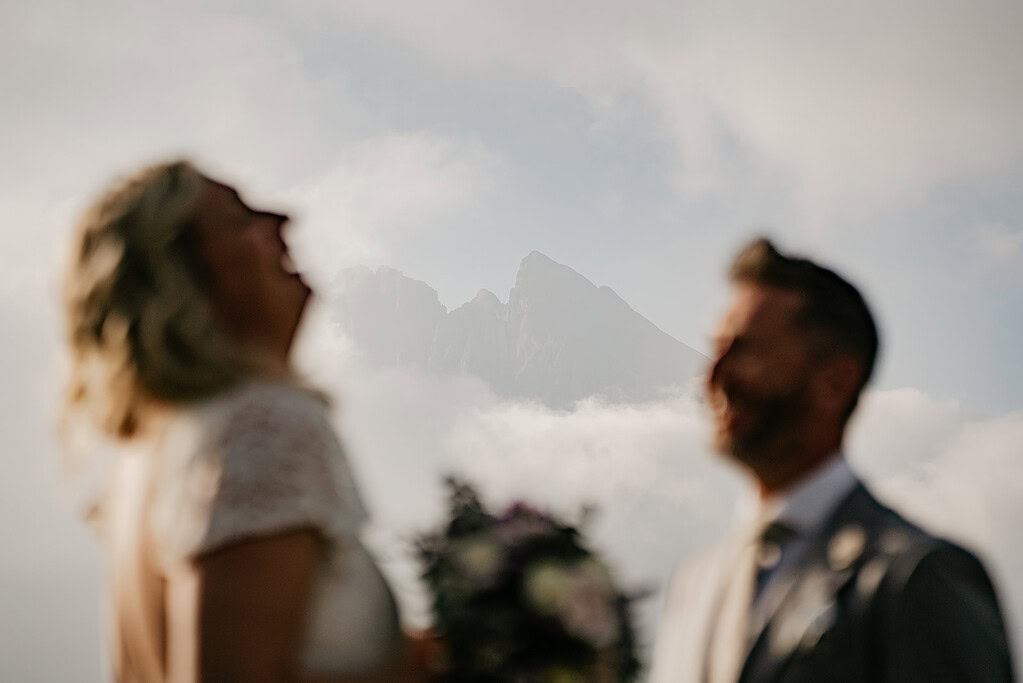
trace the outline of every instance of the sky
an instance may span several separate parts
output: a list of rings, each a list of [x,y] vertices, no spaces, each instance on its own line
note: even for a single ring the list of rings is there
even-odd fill
[[[485,287],[506,301],[519,260],[535,249],[612,289],[666,332],[702,351],[729,293],[723,274],[732,253],[757,233],[834,266],[861,287],[878,316],[884,340],[879,375],[850,435],[850,458],[879,490],[925,522],[980,547],[1003,584],[1010,617],[1023,624],[1023,553],[1010,547],[1023,507],[1023,364],[1018,361],[1023,295],[1023,6],[1012,0],[859,2],[589,2],[363,1],[140,3],[6,0],[0,10],[0,358],[5,455],[0,462],[0,539],[8,557],[0,571],[0,661],[17,680],[101,680],[100,564],[94,541],[73,517],[78,486],[61,477],[54,429],[63,372],[59,282],[75,219],[110,179],[153,161],[185,155],[254,202],[287,209],[294,217],[293,249],[320,292],[320,308],[307,323],[303,359],[344,402],[343,426],[386,547],[438,511],[440,470],[456,466],[474,474],[498,500],[526,495],[569,509],[584,498],[605,506],[594,533],[628,578],[661,582],[670,567],[722,529],[738,481],[706,453],[702,412],[684,398],[632,407],[585,402],[566,414],[500,400],[478,382],[365,369],[329,320],[332,279],[345,266],[386,264],[435,287],[443,304],[454,309]],[[45,639],[58,640],[67,657],[53,658]]]

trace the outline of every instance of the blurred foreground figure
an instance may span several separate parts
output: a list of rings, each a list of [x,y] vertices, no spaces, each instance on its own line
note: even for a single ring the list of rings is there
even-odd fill
[[[857,290],[838,275],[809,261],[780,255],[767,240],[756,240],[733,263],[734,299],[719,326],[706,388],[713,415],[715,449],[750,473],[756,485],[729,539],[676,576],[668,592],[654,656],[652,683],[767,683],[857,681],[909,682],[966,681],[1000,682],[1013,680],[1004,625],[994,590],[981,563],[968,551],[926,533],[877,501],[849,468],[842,454],[843,431],[875,364],[879,340],[871,314]]]
[[[98,525],[107,551],[113,672],[123,682],[262,681],[414,681],[424,678],[401,631],[392,594],[358,537],[365,514],[322,396],[300,384],[290,368],[289,353],[311,291],[293,267],[283,235],[287,217],[249,207],[232,188],[205,177],[184,161],[147,169],[105,194],[85,217],[75,245],[67,281],[67,310],[74,374],[69,412],[94,423],[121,445],[98,510]]]

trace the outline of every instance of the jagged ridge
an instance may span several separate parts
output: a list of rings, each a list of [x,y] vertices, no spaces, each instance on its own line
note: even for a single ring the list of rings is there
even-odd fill
[[[501,397],[537,399],[552,407],[564,408],[583,398],[598,395],[612,401],[629,402],[652,400],[689,383],[705,362],[700,354],[662,331],[635,311],[610,288],[597,286],[575,271],[534,251],[522,261],[506,304],[490,291],[482,290],[470,301],[449,313],[439,300],[435,289],[384,266],[375,271],[362,267],[345,270],[341,275],[337,319],[370,361],[382,365],[411,365],[430,372],[448,375],[472,374],[486,380]]]

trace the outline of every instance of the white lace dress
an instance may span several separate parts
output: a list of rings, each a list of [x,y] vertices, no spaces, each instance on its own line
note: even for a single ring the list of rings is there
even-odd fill
[[[156,442],[143,445],[119,457],[106,498],[101,529],[108,554],[113,603],[112,618],[115,673],[120,680],[188,680],[195,653],[186,646],[175,647],[175,636],[164,629],[176,621],[168,612],[175,601],[169,592],[186,590],[194,558],[231,543],[300,528],[317,528],[329,542],[329,552],[315,584],[303,640],[302,661],[309,674],[370,674],[382,670],[398,656],[402,636],[392,593],[358,537],[366,516],[341,447],[321,401],[301,389],[273,381],[254,381],[172,418]]]

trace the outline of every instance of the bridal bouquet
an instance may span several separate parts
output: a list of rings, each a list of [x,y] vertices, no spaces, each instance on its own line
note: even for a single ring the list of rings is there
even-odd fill
[[[472,486],[449,478],[451,516],[444,529],[419,539],[418,552],[424,568],[423,576],[431,592],[436,627],[448,647],[451,669],[442,679],[454,683],[514,682],[531,683],[617,682],[634,680],[638,669],[635,640],[630,614],[632,598],[616,587],[608,567],[588,549],[576,528],[520,502],[497,516],[485,510]]]

